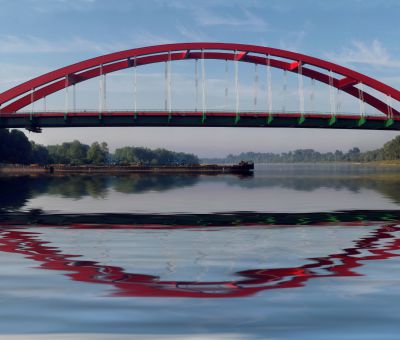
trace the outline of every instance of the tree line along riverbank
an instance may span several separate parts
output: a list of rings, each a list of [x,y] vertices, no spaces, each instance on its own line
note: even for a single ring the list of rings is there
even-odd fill
[[[148,148],[140,147],[128,146],[116,149],[114,153],[110,152],[106,143],[95,142],[90,145],[84,144],[76,140],[55,145],[44,146],[28,140],[24,133],[18,130],[6,130],[0,130],[0,164],[19,164],[23,165],[34,164],[42,165],[57,164],[61,164],[78,166],[87,165],[104,165],[109,164],[123,165],[138,164],[146,166],[189,165],[198,165],[200,162],[197,156],[188,153],[176,152],[160,148],[153,150]]]
[[[234,163],[241,161],[251,161],[255,163],[317,163],[338,162],[371,163],[383,165],[400,165],[400,136],[398,136],[386,143],[380,148],[374,150],[362,152],[357,146],[345,152],[339,150],[324,153],[311,149],[298,149],[293,151],[280,153],[260,152],[245,152],[234,155],[230,154],[224,158],[212,158],[202,159],[202,162],[209,163],[227,164]]]
[[[83,144],[77,140],[60,144],[44,146],[30,141],[22,131],[1,129],[0,134],[0,164],[19,164],[23,165],[36,164],[40,165],[61,164],[78,166],[85,165],[128,165],[137,164],[145,166],[160,166],[212,164],[236,164],[242,161],[257,163],[313,163],[344,162],[371,163],[383,165],[400,165],[400,136],[396,137],[379,148],[374,150],[362,152],[356,146],[346,152],[339,150],[332,152],[320,152],[313,149],[298,149],[293,151],[280,153],[262,152],[244,152],[235,155],[231,154],[223,158],[200,158],[194,154],[170,151],[162,148],[152,150],[148,148],[131,146],[127,146],[116,149],[114,153],[110,152],[106,143],[95,142],[90,145]]]

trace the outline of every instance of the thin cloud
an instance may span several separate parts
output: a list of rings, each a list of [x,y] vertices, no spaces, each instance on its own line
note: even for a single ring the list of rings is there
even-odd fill
[[[351,48],[345,48],[339,53],[325,53],[326,57],[336,62],[346,64],[366,64],[375,66],[394,67],[400,67],[400,60],[394,59],[387,50],[381,43],[379,40],[375,39],[369,44],[364,42],[358,41],[354,41]]]
[[[202,10],[196,11],[195,15],[195,19],[198,25],[207,27],[216,26],[222,26],[229,27],[229,29],[236,29],[244,31],[259,32],[263,32],[269,30],[269,25],[265,20],[246,9],[242,11],[243,15],[239,17],[240,16],[226,15],[219,15],[208,10]]]
[[[0,92],[4,91],[23,82],[36,76],[38,76],[44,73],[51,71],[48,67],[38,66],[34,66],[17,64],[5,63],[0,63]]]
[[[176,42],[176,39],[172,39],[163,35],[159,35],[148,32],[143,31],[135,32],[135,36],[134,41],[135,45],[140,47],[142,46],[146,46],[163,44],[167,44]]]
[[[137,47],[152,45],[172,43],[177,41],[167,37],[153,34],[148,32],[143,31],[136,33],[134,37],[123,42],[100,42],[76,36],[69,39],[59,40],[48,40],[40,37],[29,35],[20,36],[14,35],[0,35],[0,54],[26,54],[41,53],[45,54],[68,53],[81,53],[86,52],[98,54],[103,54],[121,50],[129,49]]]
[[[211,41],[215,39],[216,38],[211,38],[210,36],[205,34],[201,31],[189,28],[187,26],[180,24],[176,25],[177,30],[181,36],[192,41]]]
[[[299,30],[301,31],[290,32],[287,34],[282,38],[280,40],[279,44],[282,49],[285,49],[293,51],[299,51],[304,40],[308,33],[304,30]]]
[[[30,2],[34,11],[42,13],[66,12],[73,11],[78,12],[91,10],[95,7],[97,0],[38,0],[30,0]]]
[[[243,7],[252,8],[258,8],[265,7],[265,1],[261,0],[254,0],[245,2],[242,0],[205,0],[201,1],[201,5],[200,3],[195,1],[179,0],[155,0],[158,5],[164,6],[176,9],[183,10],[198,10],[199,7],[206,8],[219,8],[223,7],[228,8],[235,8],[239,6]]]
[[[127,48],[127,44],[111,43],[101,43],[89,40],[79,37],[75,37],[71,39],[60,41],[51,41],[38,37],[30,35],[25,36],[7,35],[1,35],[0,38],[2,42],[0,45],[0,54],[38,53],[55,53],[78,52],[92,52],[105,53],[126,48]]]

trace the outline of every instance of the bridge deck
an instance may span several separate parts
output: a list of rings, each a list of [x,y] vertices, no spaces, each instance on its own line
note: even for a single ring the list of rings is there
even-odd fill
[[[131,126],[154,127],[244,127],[270,127],[293,128],[317,128],[350,129],[391,130],[400,130],[400,117],[389,119],[384,116],[377,116],[341,115],[334,116],[327,114],[308,113],[303,115],[299,113],[266,113],[242,112],[238,114],[234,112],[219,112],[177,111],[168,112],[164,111],[142,111],[138,112],[128,111],[112,111],[102,112],[82,111],[65,113],[57,112],[13,113],[0,113],[0,128],[25,128],[32,131],[38,131],[42,128],[59,127],[118,127]]]

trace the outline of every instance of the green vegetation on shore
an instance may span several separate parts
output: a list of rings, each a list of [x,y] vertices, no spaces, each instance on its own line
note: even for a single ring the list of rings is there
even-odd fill
[[[139,147],[125,147],[116,149],[113,158],[114,162],[121,164],[127,164],[140,163],[146,165],[172,165],[176,164],[185,165],[198,165],[199,161],[198,157],[192,154],[185,153],[181,153],[169,151],[165,149],[159,149],[151,150],[147,148]]]
[[[109,152],[107,144],[95,142],[89,146],[76,140],[72,142],[67,142],[57,145],[51,145],[45,146],[37,144],[28,140],[24,133],[18,130],[0,130],[0,164],[38,164],[42,165],[53,164],[83,165],[88,164],[93,164],[97,165],[110,164],[127,165],[131,164],[152,165],[195,165],[199,164],[199,159],[193,154],[175,152],[164,149],[157,149],[153,150],[141,147],[125,147],[117,149],[114,154]]]
[[[246,152],[235,155],[231,154],[224,158],[216,158],[202,159],[202,163],[236,163],[242,161],[251,161],[255,163],[292,163],[307,162],[311,163],[324,162],[378,162],[384,164],[395,163],[396,161],[400,161],[400,136],[398,136],[383,145],[383,147],[372,151],[361,152],[359,148],[355,147],[346,152],[338,150],[334,152],[321,153],[312,149],[299,149],[285,153],[275,154],[277,153],[250,152]]]

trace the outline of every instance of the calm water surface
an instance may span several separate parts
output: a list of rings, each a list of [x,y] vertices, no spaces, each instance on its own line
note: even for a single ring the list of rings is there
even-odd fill
[[[253,177],[168,175],[92,176],[0,176],[0,333],[6,338],[69,338],[112,339],[152,338],[233,339],[398,339],[400,330],[400,221],[400,169],[339,165],[259,165]]]

